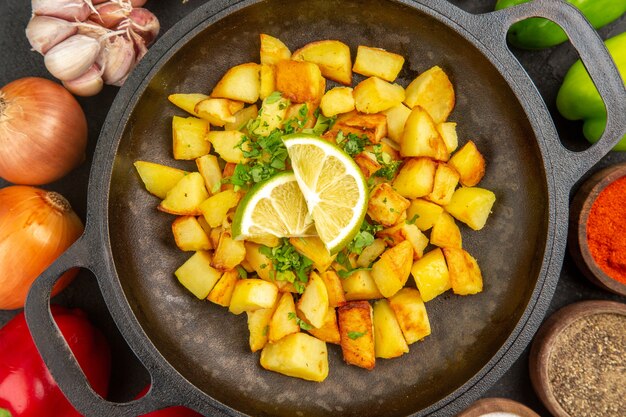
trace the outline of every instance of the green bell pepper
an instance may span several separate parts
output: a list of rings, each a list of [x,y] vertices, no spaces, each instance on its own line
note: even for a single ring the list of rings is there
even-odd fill
[[[584,136],[592,143],[598,141],[605,129],[607,116],[606,110],[600,95],[587,71],[579,59],[568,71],[557,95],[557,108],[564,117],[570,120],[584,120],[583,130]],[[626,32],[607,40],[605,44],[616,65],[623,80],[626,80]],[[626,152],[626,136],[612,149]]]
[[[528,49],[538,49],[550,47],[560,44],[568,40],[566,33],[556,23],[544,18],[529,18],[512,25],[508,33],[508,39],[511,44],[517,47]],[[600,28],[608,24],[622,16],[626,11],[626,0],[567,0],[567,2],[578,8],[596,29]],[[498,0],[495,7],[496,11],[502,9],[520,4],[529,2],[531,0]]]

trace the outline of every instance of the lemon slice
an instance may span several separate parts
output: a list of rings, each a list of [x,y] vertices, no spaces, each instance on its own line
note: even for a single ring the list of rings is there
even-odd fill
[[[301,192],[293,172],[282,172],[263,182],[258,184],[247,192],[237,208],[233,221],[232,230],[234,237],[243,238],[271,235],[279,237],[288,237],[305,236],[314,234],[313,221],[308,212],[306,202]]]
[[[283,140],[290,158],[295,176],[306,201],[309,213],[313,219],[319,236],[331,253],[335,253],[351,241],[359,230],[367,210],[367,184],[359,168],[351,157],[338,147],[314,135],[298,133],[291,135],[284,136]]]

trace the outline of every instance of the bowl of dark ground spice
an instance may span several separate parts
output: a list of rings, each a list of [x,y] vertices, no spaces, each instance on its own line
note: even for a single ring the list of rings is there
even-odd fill
[[[541,327],[532,344],[529,363],[531,380],[535,391],[546,407],[556,417],[626,417],[626,304],[610,301],[583,301],[565,307],[553,314]]]
[[[577,266],[589,280],[604,289],[621,295],[626,296],[626,162],[602,170],[592,176],[581,186],[572,203],[570,221],[570,230],[568,235],[570,252]]]

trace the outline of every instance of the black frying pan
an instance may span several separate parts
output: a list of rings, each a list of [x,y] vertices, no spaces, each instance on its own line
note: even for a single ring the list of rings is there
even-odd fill
[[[398,1],[247,0],[229,6],[223,1],[211,1],[169,31],[152,49],[119,92],[101,132],[91,175],[86,233],[34,284],[26,305],[27,319],[37,345],[62,390],[82,413],[92,416],[133,416],[169,405],[182,404],[208,415],[239,414],[292,416],[309,415],[383,416],[388,415],[449,415],[466,407],[506,371],[530,341],[545,313],[558,279],[566,241],[569,191],[576,181],[616,143],[626,130],[626,91],[599,37],[580,14],[560,0],[543,0],[495,13],[471,16],[442,0]],[[486,228],[477,233],[464,233],[464,246],[479,259],[485,280],[484,292],[473,297],[442,296],[426,304],[434,332],[423,342],[411,346],[411,352],[395,360],[379,360],[373,372],[343,364],[339,347],[329,348],[331,370],[327,381],[316,384],[261,370],[258,355],[249,353],[245,317],[229,315],[224,308],[196,300],[177,284],[172,272],[188,257],[173,245],[170,229],[172,217],[156,211],[157,200],[146,193],[131,164],[138,159],[172,164],[169,121],[177,111],[165,99],[172,92],[208,91],[228,68],[239,63],[258,60],[258,35],[261,31],[283,39],[292,50],[316,39],[339,39],[348,43],[354,53],[358,44],[377,46],[402,54],[407,60],[399,82],[407,84],[416,74],[436,64],[442,66],[454,82],[458,101],[450,119],[458,122],[461,141],[473,139],[489,161],[483,186],[494,191],[499,198]],[[610,112],[604,139],[583,153],[573,153],[562,147],[545,105],[533,84],[505,44],[505,32],[512,23],[530,16],[544,16],[559,22],[569,34],[592,75]],[[49,291],[60,274],[73,266],[88,268],[95,273],[111,314],[125,338],[152,376],[152,388],[146,398],[118,405],[102,400],[91,390],[55,326],[49,311]]]

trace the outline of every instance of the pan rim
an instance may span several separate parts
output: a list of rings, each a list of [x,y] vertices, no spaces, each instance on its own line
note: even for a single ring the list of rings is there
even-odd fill
[[[168,362],[146,333],[143,326],[133,311],[122,287],[115,265],[109,230],[110,189],[115,158],[127,123],[138,101],[154,77],[167,61],[196,35],[219,20],[243,8],[259,3],[264,0],[243,0],[233,3],[217,0],[207,2],[175,25],[153,47],[133,73],[116,98],[106,119],[94,155],[94,165],[89,180],[87,230],[94,234],[106,274],[99,282],[107,306],[130,347],[144,361],[166,369],[175,379],[176,389],[192,396],[198,402],[206,402],[212,407],[234,415],[244,415],[213,398],[197,387]],[[550,135],[556,136],[556,131],[544,103],[534,85],[519,63],[512,56],[507,59],[493,55],[492,51],[468,28],[450,18],[450,13],[459,13],[454,6],[441,0],[393,0],[435,19],[467,40],[483,55],[508,84],[515,95],[534,133],[542,163],[546,193],[546,238],[541,267],[537,271],[537,281],[523,313],[506,340],[491,359],[461,386],[439,401],[419,411],[415,415],[457,410],[470,403],[458,401],[475,399],[505,373],[510,365],[530,343],[530,337],[538,328],[555,290],[565,245],[559,237],[559,226],[567,223],[567,212],[560,214],[558,208],[566,198],[557,188],[545,136]],[[185,28],[182,36],[176,31]],[[504,367],[498,366],[508,361]]]

